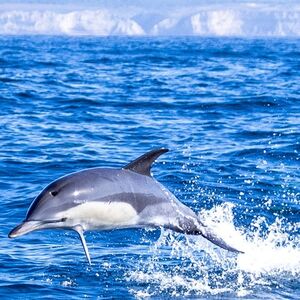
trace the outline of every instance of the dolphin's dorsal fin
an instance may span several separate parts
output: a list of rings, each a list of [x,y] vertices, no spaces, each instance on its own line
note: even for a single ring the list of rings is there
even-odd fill
[[[130,170],[139,174],[145,175],[151,177],[151,172],[150,174],[151,167],[154,161],[161,155],[169,151],[170,150],[165,148],[162,148],[158,149],[154,149],[151,151],[144,154],[122,168],[125,169]]]

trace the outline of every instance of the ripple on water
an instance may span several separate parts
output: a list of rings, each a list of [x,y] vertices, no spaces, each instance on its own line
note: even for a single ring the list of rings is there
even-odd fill
[[[208,298],[299,298],[299,154],[299,88],[299,40],[246,39],[187,38],[135,38],[119,37],[109,38],[77,37],[11,37],[1,36],[0,41],[0,200],[2,205],[0,251],[0,289],[2,298],[109,298],[160,298],[185,297]],[[7,238],[8,232],[23,220],[30,203],[47,184],[60,176],[89,167],[120,167],[150,149],[163,146],[173,150],[161,157],[153,167],[154,176],[172,191],[187,205],[200,213],[201,218],[220,235],[247,254],[236,256],[219,249],[200,237],[186,237],[165,231],[161,235],[159,230],[126,230],[85,234],[93,262],[92,267],[87,266],[80,242],[75,233],[62,231],[41,231],[13,240]]]

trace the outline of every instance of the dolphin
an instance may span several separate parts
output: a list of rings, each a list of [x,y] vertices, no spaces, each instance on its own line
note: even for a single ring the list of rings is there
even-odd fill
[[[14,238],[36,230],[45,229],[71,229],[78,233],[89,265],[91,261],[88,249],[84,236],[84,231],[91,230],[108,230],[126,228],[162,227],[181,233],[191,235],[200,235],[222,248],[234,252],[242,252],[229,245],[205,226],[191,209],[179,201],[170,191],[151,176],[151,167],[153,163],[160,155],[170,150],[161,148],[146,153],[120,169],[104,168],[96,168],[86,169],[66,175],[50,183],[35,199],[29,207],[25,220],[19,225],[12,229],[8,236]]]

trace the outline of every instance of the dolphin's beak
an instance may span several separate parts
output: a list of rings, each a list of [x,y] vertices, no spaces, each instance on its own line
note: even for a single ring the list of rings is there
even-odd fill
[[[42,222],[38,221],[24,221],[13,229],[12,229],[8,235],[9,238],[15,238],[22,235],[26,234],[30,232],[41,228]]]

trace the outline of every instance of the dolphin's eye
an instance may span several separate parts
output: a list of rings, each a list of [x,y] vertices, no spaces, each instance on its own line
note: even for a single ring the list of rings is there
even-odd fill
[[[51,191],[50,193],[54,198],[58,193],[58,191]]]

